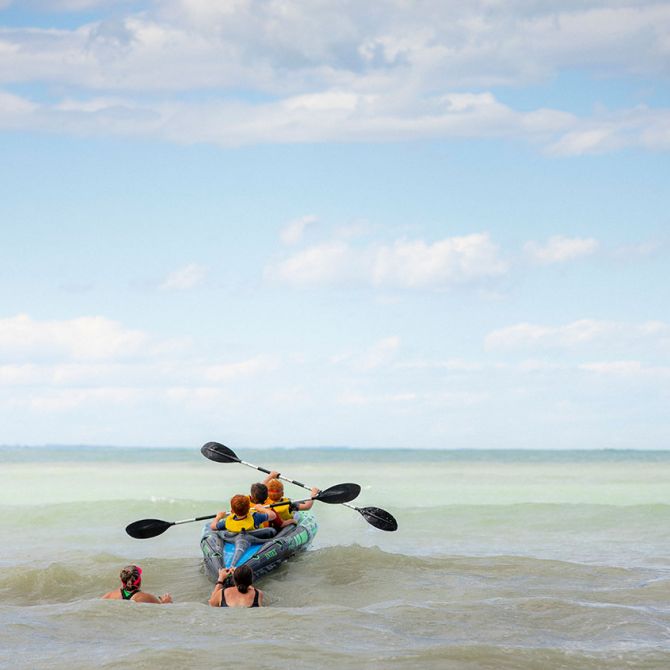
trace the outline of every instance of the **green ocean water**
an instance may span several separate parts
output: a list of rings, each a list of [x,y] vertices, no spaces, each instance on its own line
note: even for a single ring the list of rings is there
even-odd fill
[[[233,493],[244,492],[262,474],[240,464],[216,464],[201,457],[198,447],[185,449],[49,448],[0,447],[0,666],[10,668],[181,668],[225,665],[226,640],[232,640],[238,653],[252,654],[257,667],[380,668],[670,668],[670,451],[458,451],[234,448],[241,458],[320,488],[344,481],[358,482],[363,490],[354,505],[383,507],[398,519],[399,531],[387,534],[370,526],[355,510],[322,504],[316,508],[320,528],[312,548],[262,580],[269,607],[261,611],[219,611],[205,606],[211,587],[202,570],[199,546],[200,523],[184,524],[150,540],[134,540],[123,531],[127,523],[144,517],[175,520],[215,513]],[[130,561],[144,566],[146,591],[173,593],[175,605],[155,607],[100,601],[100,594],[115,587],[119,569]],[[287,485],[287,495],[300,498],[304,490]]]

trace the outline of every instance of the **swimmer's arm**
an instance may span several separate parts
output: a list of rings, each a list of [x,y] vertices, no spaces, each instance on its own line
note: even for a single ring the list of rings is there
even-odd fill
[[[162,604],[173,603],[171,595],[167,593],[159,597],[157,597],[151,594],[143,592],[139,592],[133,599],[135,602],[148,603],[158,604]]]
[[[224,583],[228,575],[233,572],[233,568],[220,568],[218,575],[218,579],[211,594],[208,602],[211,606],[215,607],[219,606],[221,601],[217,598],[217,594],[225,588]]]

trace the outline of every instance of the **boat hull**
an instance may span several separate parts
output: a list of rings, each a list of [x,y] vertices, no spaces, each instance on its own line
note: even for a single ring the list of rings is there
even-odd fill
[[[204,527],[200,544],[203,555],[206,574],[212,582],[217,581],[220,568],[248,564],[253,570],[255,578],[268,574],[292,556],[308,548],[317,532],[318,526],[315,518],[311,512],[303,511],[296,513],[297,525],[287,527],[269,539],[263,539],[269,529],[261,529],[247,533],[232,534],[221,531],[212,530],[208,524]]]

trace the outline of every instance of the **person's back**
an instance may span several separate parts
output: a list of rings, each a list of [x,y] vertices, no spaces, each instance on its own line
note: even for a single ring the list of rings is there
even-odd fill
[[[228,515],[224,517],[219,514],[215,520],[215,529],[220,530],[225,530],[229,532],[237,532],[253,530],[263,527],[263,523],[274,520],[276,515],[273,510],[258,505],[252,510],[250,506],[250,500],[248,496],[239,494],[232,497],[230,503],[231,511]]]
[[[167,593],[160,597],[141,591],[142,570],[139,566],[133,565],[128,565],[120,572],[120,577],[122,584],[121,588],[109,592],[103,595],[101,599],[127,600],[142,603],[164,604],[173,602],[171,595]]]
[[[210,597],[209,602],[210,606],[217,607],[239,607],[244,608],[259,607],[263,606],[263,592],[253,585],[253,571],[247,564],[237,567],[233,574],[233,579],[234,585],[226,587],[226,577],[229,575],[228,570],[222,568],[219,572],[219,578]]]

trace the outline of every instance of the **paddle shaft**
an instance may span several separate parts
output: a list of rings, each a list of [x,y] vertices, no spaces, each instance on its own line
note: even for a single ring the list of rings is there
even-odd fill
[[[209,515],[188,519],[176,521],[171,523],[171,525],[179,525],[181,524],[194,522],[204,520],[215,518],[218,515],[214,514],[210,514],[212,515]]]
[[[310,487],[303,483],[289,478],[280,474],[277,478],[286,482],[291,483],[300,487],[307,490],[311,490],[312,487]],[[268,474],[271,474],[272,471],[268,470],[267,469],[245,461],[238,458],[238,462],[247,466]],[[339,504],[341,504],[355,510],[360,512],[360,509],[348,503],[344,502]],[[303,501],[295,501],[298,502],[305,502]]]
[[[278,479],[288,482],[303,488],[310,491],[312,487],[310,487],[301,482],[289,478],[278,474]],[[272,471],[266,469],[260,466],[238,459],[238,462],[247,466],[258,470],[267,474],[271,474]],[[360,509],[348,503],[344,502],[345,503],[338,503],[360,512]],[[306,502],[304,501],[294,501],[297,502]],[[275,505],[270,505],[271,507]]]
[[[312,487],[310,487],[300,482],[281,475],[277,478],[298,486],[303,488],[310,491]],[[247,466],[268,474],[271,474],[272,471],[268,470],[265,468],[253,464],[240,459],[238,459],[238,462]]]

